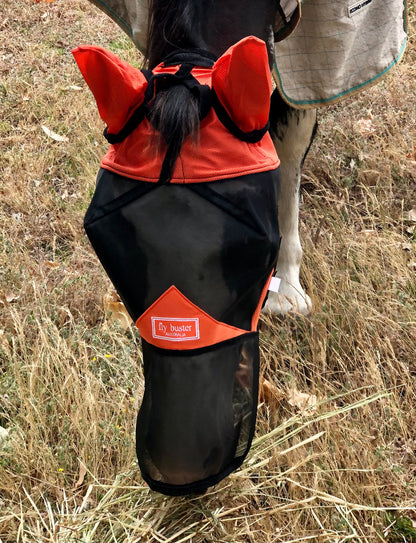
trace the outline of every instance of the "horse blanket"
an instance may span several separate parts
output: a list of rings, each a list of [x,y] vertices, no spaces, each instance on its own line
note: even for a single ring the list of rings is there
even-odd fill
[[[275,54],[274,77],[282,97],[295,108],[315,107],[332,103],[377,81],[395,65],[402,55],[406,42],[406,3],[401,0],[303,0],[302,5],[302,13],[298,26],[288,38],[276,45]]]
[[[280,94],[293,107],[302,109],[327,105],[343,98],[377,81],[389,71],[400,59],[405,47],[407,34],[406,15],[406,0],[301,0],[281,0],[274,26],[276,56],[273,73]],[[148,0],[90,0],[119,24],[141,51],[145,51],[148,11]]]

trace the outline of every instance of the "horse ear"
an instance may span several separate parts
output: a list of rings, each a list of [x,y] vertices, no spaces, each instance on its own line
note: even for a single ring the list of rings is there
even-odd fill
[[[91,46],[80,46],[72,51],[78,66],[87,84],[95,97],[100,115],[107,126],[110,133],[117,133],[123,128],[131,113],[143,102],[147,83],[146,79],[142,72],[121,60],[111,52],[99,47]]]
[[[240,41],[227,50],[217,61],[213,67],[212,84],[219,100],[237,126],[245,132],[261,129],[267,124],[269,116],[271,90],[271,78],[266,43],[256,37],[250,36]]]

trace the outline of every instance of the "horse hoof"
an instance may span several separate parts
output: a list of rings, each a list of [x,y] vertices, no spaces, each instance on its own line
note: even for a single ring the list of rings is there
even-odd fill
[[[270,292],[262,312],[266,314],[281,315],[285,315],[290,313],[294,314],[307,315],[312,311],[312,301],[299,284],[295,286],[282,279],[278,293]]]

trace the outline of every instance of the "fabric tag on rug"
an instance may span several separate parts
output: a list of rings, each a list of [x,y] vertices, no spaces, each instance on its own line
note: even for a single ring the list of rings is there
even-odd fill
[[[373,0],[360,0],[356,2],[355,2],[351,5],[350,5],[348,9],[348,13],[349,17],[352,17],[357,14],[360,10],[369,5],[372,1]]]

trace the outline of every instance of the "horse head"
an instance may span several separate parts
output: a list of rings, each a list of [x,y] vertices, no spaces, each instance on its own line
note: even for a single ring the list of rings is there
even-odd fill
[[[107,125],[105,135],[112,145],[102,161],[95,194],[83,222],[91,243],[139,329],[142,340],[145,381],[145,392],[137,423],[137,452],[142,474],[151,487],[166,494],[186,494],[202,491],[223,478],[242,463],[249,449],[255,428],[259,364],[258,319],[276,263],[280,240],[277,216],[277,198],[279,187],[279,161],[268,130],[271,84],[268,48],[264,40],[250,35],[222,50],[234,37],[218,35],[215,46],[192,24],[205,14],[213,27],[232,14],[224,9],[210,14],[207,2],[155,2],[151,4],[152,13],[149,34],[149,65],[153,70],[137,70],[102,48],[82,46],[74,51],[76,61],[95,97],[100,114]],[[162,50],[155,52],[157,31],[163,36]],[[257,32],[269,33],[265,16]],[[253,27],[248,17],[244,32],[241,27],[235,38]],[[260,1],[261,9],[274,3]]]

